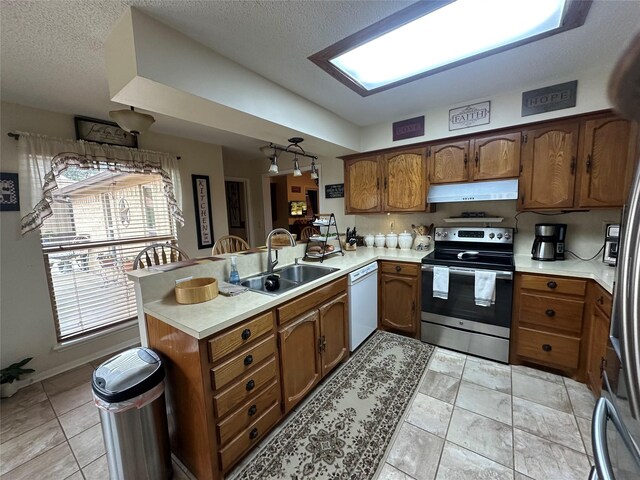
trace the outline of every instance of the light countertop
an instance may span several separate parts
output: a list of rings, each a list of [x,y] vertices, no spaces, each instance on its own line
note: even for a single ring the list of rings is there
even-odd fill
[[[384,260],[419,263],[428,252],[424,251],[361,247],[354,251],[347,251],[344,256],[336,254],[325,258],[323,263],[316,261],[303,263],[333,267],[340,270],[277,296],[272,296],[250,291],[234,297],[227,297],[220,295],[211,301],[190,305],[181,305],[176,302],[172,287],[162,298],[143,304],[144,312],[153,316],[198,339],[202,339],[260,313],[277,306],[333,280],[341,277],[373,261]],[[615,269],[597,261],[587,261],[570,260],[551,262],[534,261],[527,255],[515,255],[516,271],[542,274],[557,275],[593,279],[610,293],[612,289]],[[192,273],[188,272],[190,267],[183,268],[184,274],[203,275],[205,266],[201,265]],[[137,281],[144,281],[145,277],[131,279]],[[173,285],[173,279],[168,279],[167,285]]]

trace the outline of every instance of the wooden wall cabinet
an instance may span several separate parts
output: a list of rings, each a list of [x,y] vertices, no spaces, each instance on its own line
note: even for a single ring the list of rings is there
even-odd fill
[[[521,131],[507,133],[490,135],[475,137],[472,142],[473,180],[492,180],[510,178],[517,178],[519,174],[520,162],[521,138]]]
[[[284,410],[286,414],[309,393],[321,379],[349,356],[348,304],[345,279],[341,279],[315,291],[297,298],[277,309],[279,326],[278,333],[281,361],[281,372]]]
[[[379,317],[378,324],[380,329],[386,330],[416,338],[420,338],[420,294],[421,274],[420,265],[406,263],[382,261],[380,265],[379,288]]]
[[[470,180],[469,165],[469,140],[439,143],[430,145],[428,149],[429,163],[429,184],[437,184],[459,182],[464,182]]]
[[[599,397],[601,392],[603,377],[602,372],[606,365],[607,351],[607,346],[609,338],[610,322],[612,303],[612,299],[611,295],[599,286],[594,283],[589,288],[589,308],[588,313],[590,328],[586,374],[586,380],[587,384],[595,396]]]
[[[381,159],[380,155],[367,157],[345,160],[344,169],[345,193],[345,210],[347,214],[370,213],[380,213],[383,211],[382,204],[382,188],[380,167]]]

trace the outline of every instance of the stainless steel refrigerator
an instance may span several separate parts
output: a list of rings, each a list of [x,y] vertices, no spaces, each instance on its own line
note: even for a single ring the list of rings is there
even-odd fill
[[[597,401],[592,420],[592,438],[595,465],[590,473],[590,479],[609,480],[640,480],[640,234],[640,162],[637,162],[632,187],[623,214],[623,221],[613,299],[613,306],[610,338],[615,354],[608,356],[603,377],[604,385],[602,397]],[[640,33],[633,40],[615,67],[609,85],[609,94],[614,105],[619,112],[636,121],[640,121]]]

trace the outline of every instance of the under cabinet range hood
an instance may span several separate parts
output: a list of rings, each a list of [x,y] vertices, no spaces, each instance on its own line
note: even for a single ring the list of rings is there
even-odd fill
[[[430,185],[428,195],[428,203],[462,202],[496,200],[514,200],[518,198],[518,179],[510,179],[506,180],[477,182],[469,182],[453,184],[434,185]]]

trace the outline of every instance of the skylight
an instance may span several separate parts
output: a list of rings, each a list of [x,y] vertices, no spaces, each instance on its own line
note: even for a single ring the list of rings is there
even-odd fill
[[[345,84],[351,82],[356,85],[349,87],[364,95],[415,79],[469,61],[581,25],[584,21],[590,2],[571,2],[567,0],[457,0],[435,9],[434,2],[419,2],[310,57],[309,58]],[[582,3],[587,6],[574,5]]]

